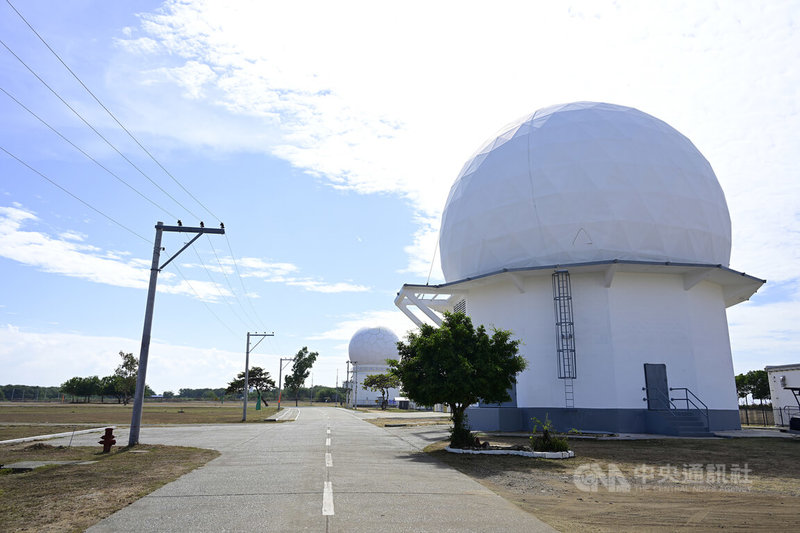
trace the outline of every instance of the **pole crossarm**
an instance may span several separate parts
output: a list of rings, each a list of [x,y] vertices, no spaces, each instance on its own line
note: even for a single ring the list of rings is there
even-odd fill
[[[165,226],[161,225],[161,231],[188,233],[198,233],[188,242],[162,265],[157,269],[160,271],[176,258],[181,253],[204,234],[224,234],[225,232],[224,228],[187,227],[181,226]]]

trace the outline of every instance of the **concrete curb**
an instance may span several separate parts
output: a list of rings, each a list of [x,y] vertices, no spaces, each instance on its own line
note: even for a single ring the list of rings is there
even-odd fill
[[[574,457],[575,455],[573,451],[560,452],[542,452],[515,450],[476,450],[452,448],[448,446],[444,449],[451,453],[464,454],[487,455],[513,455],[538,458],[555,459],[565,459]]]
[[[20,443],[64,437],[68,437],[72,435],[76,435],[102,431],[109,427],[116,429],[116,426],[111,425],[109,426],[105,426],[83,430],[53,434],[28,437],[0,441],[0,445],[7,444],[13,444]]]

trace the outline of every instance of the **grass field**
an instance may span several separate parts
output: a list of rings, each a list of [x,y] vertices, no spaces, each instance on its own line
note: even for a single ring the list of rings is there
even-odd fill
[[[662,530],[677,531],[704,530],[721,528],[737,531],[779,531],[793,529],[800,504],[800,440],[772,438],[737,438],[733,439],[667,439],[632,441],[602,441],[570,439],[570,448],[576,452],[576,458],[559,461],[507,456],[477,456],[449,454],[443,450],[444,442],[430,446],[427,450],[440,460],[474,478],[495,492],[545,521],[560,531],[601,531],[608,532]],[[486,437],[493,444],[526,444],[527,439]],[[605,486],[609,473],[618,473],[629,485]]]
[[[7,469],[0,471],[0,526],[3,531],[82,531],[103,518],[126,506],[159,487],[204,464],[219,455],[218,451],[186,447],[138,445],[134,452],[126,448],[113,447],[109,454],[98,453],[98,447],[56,447],[41,443],[34,444],[0,445],[0,465],[32,460],[97,461],[91,464],[51,465],[28,472],[15,474]]]
[[[20,403],[0,402],[0,440],[3,440],[83,429],[87,426],[118,425],[129,425],[131,419],[132,405],[110,404],[65,404],[43,403]],[[165,403],[146,403],[143,408],[142,424],[147,425],[172,424],[201,424],[240,423],[242,416],[242,404],[229,402],[222,404],[218,402]],[[257,411],[253,402],[248,404],[248,423],[258,423],[278,411],[274,403]]]

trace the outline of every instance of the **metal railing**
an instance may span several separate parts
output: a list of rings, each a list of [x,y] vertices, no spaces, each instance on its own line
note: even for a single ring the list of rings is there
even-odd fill
[[[710,431],[710,423],[708,411],[708,407],[690,389],[683,387],[674,388],[670,386],[669,391],[684,391],[684,397],[673,398],[664,391],[657,388],[651,388],[643,387],[642,390],[646,392],[647,396],[643,400],[648,402],[648,406],[652,400],[652,396],[658,396],[660,400],[663,400],[668,407],[661,409],[653,409],[661,412],[665,411],[677,419],[680,411],[697,411],[705,420],[706,431]],[[680,409],[674,402],[685,402],[685,409]]]
[[[784,406],[778,410],[780,418],[780,424],[778,424],[778,420],[773,422],[777,425],[784,426],[788,426],[790,421],[793,416],[800,416],[800,408],[792,406]]]
[[[670,402],[674,401],[685,402],[686,410],[690,410],[690,406],[705,417],[707,430],[710,430],[710,423],[707,405],[694,394],[690,389],[683,387],[674,388],[670,387],[670,392],[675,391],[684,391],[684,398],[670,398]]]

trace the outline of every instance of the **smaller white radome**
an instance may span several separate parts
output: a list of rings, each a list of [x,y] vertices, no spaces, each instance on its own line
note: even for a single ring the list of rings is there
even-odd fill
[[[397,344],[399,339],[392,331],[384,327],[366,327],[358,330],[353,336],[349,344],[349,358],[352,363],[357,363],[360,365],[386,365],[386,359],[398,359]]]

